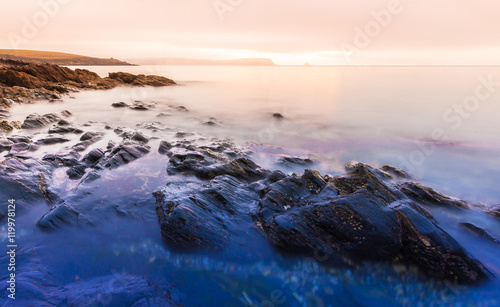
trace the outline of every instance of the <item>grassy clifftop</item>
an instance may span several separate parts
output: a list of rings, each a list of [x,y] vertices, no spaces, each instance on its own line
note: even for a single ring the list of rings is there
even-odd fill
[[[84,56],[66,53],[45,51],[24,50],[4,49],[0,49],[0,58],[15,60],[19,60],[33,63],[46,64],[44,63],[59,65],[68,65],[79,66],[94,65],[123,66],[128,66],[132,64],[112,58],[110,59],[97,58]]]

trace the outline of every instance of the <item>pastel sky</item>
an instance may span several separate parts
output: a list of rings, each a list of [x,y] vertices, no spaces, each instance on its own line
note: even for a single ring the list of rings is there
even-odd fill
[[[0,0],[0,48],[9,49],[14,48],[59,51],[102,57],[113,57],[123,59],[162,57],[221,58],[268,57],[280,64],[301,64],[306,61],[312,64],[500,64],[500,0],[266,0],[24,0],[20,1]]]

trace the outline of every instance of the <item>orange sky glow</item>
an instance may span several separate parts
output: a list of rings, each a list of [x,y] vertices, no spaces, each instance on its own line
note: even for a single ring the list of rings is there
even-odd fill
[[[355,1],[339,0],[135,0],[26,0],[20,1],[0,0],[0,49],[31,49],[67,52],[100,57],[113,57],[121,59],[179,57],[216,59],[258,57],[270,58],[279,64],[302,64],[306,62],[319,65],[392,64],[460,64],[500,65],[500,20],[497,16],[500,11],[500,2],[492,0],[359,0]]]

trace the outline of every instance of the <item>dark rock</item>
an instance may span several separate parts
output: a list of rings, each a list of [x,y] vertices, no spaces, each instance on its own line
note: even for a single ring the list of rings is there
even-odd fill
[[[6,151],[10,151],[11,147],[15,143],[7,139],[0,139],[0,152]]]
[[[27,116],[22,125],[23,130],[24,129],[35,129],[42,128],[50,124],[57,122],[62,119],[62,118],[60,114],[52,113],[41,115],[35,113],[28,116]]]
[[[78,165],[80,160],[81,156],[78,152],[71,150],[66,149],[56,154],[48,154],[44,156],[42,160],[50,162],[53,165],[57,167],[65,166],[66,167],[72,167]]]
[[[178,106],[177,108],[176,106],[176,110],[182,112],[189,112],[189,111],[186,107],[182,106]]]
[[[279,120],[284,119],[284,116],[280,113],[275,113],[271,116],[274,116],[272,117]]]
[[[64,134],[71,133],[78,134],[83,133],[83,130],[80,129],[73,126],[68,125],[64,124],[65,125],[59,125],[58,123],[58,125],[51,128],[50,128],[48,132],[51,134]]]
[[[66,172],[69,178],[69,179],[74,180],[80,179],[85,175],[86,169],[87,167],[84,165],[77,165],[68,169],[67,172]]]
[[[209,187],[195,192],[180,193],[176,192],[170,197],[161,192],[155,193],[157,213],[163,237],[169,244],[175,247],[187,249],[197,248],[210,249],[222,249],[228,243],[232,236],[236,236],[241,232],[237,231],[244,225],[251,228],[251,218],[241,213],[247,208],[250,202],[258,200],[258,193],[250,190],[241,188],[243,182],[231,176],[221,176],[210,182]]]
[[[114,103],[113,102],[112,107],[119,108],[129,107],[129,105],[124,102],[117,102],[119,103]]]
[[[39,149],[38,145],[31,143],[18,143],[11,145],[8,156],[12,156],[28,158],[30,157],[30,153],[35,151]]]
[[[72,124],[68,121],[64,119],[61,119],[58,123],[57,121],[57,125],[62,126],[68,126]]]
[[[452,208],[465,209],[469,208],[469,205],[465,201],[454,199],[442,194],[437,192],[431,188],[423,186],[421,184],[413,182],[406,182],[397,186],[407,197],[420,204],[430,205],[435,206],[440,206]]]
[[[69,225],[78,226],[82,224],[85,225],[89,225],[90,223],[87,219],[82,216],[76,209],[70,206],[63,202],[60,202],[52,207],[46,214],[41,217],[37,223],[38,227],[45,230],[55,230]]]
[[[108,150],[113,148],[117,145],[116,144],[114,141],[110,140],[107,145],[106,149]]]
[[[14,143],[31,143],[31,139],[25,136],[10,136],[12,137],[7,137],[7,139]]]
[[[90,146],[96,142],[99,138],[97,137],[90,140],[83,141],[76,144],[72,146],[72,149],[78,152],[81,152],[87,150],[89,146]]]
[[[160,118],[163,117],[167,117],[171,116],[171,115],[167,113],[163,113],[163,112],[158,114],[155,116]]]
[[[100,138],[104,135],[103,134],[102,132],[86,132],[81,136],[80,141],[84,141],[89,140],[96,138]]]
[[[411,176],[404,171],[392,166],[388,165],[385,165],[381,167],[380,170],[385,172],[393,176],[394,178],[407,179],[411,178]]]
[[[87,155],[86,154],[82,161],[87,165],[89,166],[93,166],[97,164],[104,156],[104,152],[101,149],[97,148],[99,149],[95,149],[91,150]]]
[[[158,152],[161,154],[166,154],[170,151],[169,150],[173,148],[173,145],[166,141],[161,141],[159,147]]]
[[[277,164],[290,168],[297,166],[309,166],[315,163],[312,160],[308,158],[304,158],[295,156],[281,155],[277,160]]]
[[[219,126],[219,124],[214,121],[209,121],[201,123],[206,126]]]
[[[164,77],[151,75],[142,75],[144,74],[137,75],[121,72],[114,73],[109,73],[109,79],[116,80],[123,84],[127,84],[135,86],[152,86],[157,87],[175,85],[176,83],[172,80]]]
[[[175,136],[177,138],[183,138],[187,137],[195,135],[193,134],[195,133],[183,132],[177,132]]]
[[[47,177],[50,176],[50,168],[39,160],[35,159],[29,159],[25,160],[14,158],[6,158],[0,165],[0,197],[6,201],[0,202],[0,221],[7,215],[7,200],[12,199],[16,199],[16,209],[18,214],[25,209],[42,202],[51,203],[55,203],[59,199],[57,195],[47,183]]]
[[[39,140],[36,141],[35,144],[40,145],[50,145],[62,143],[69,142],[70,140],[66,138],[54,136],[48,136],[50,137],[43,138]]]
[[[114,148],[111,152],[106,158],[102,160],[100,164],[107,168],[112,169],[116,168],[123,165],[127,164],[149,153],[150,151],[150,147],[146,145],[129,145],[123,144]]]
[[[93,170],[86,174],[83,178],[82,177],[81,183],[89,183],[99,179],[101,176],[97,171]]]
[[[141,133],[139,132],[135,132],[131,137],[130,139],[135,141],[143,143],[147,143],[149,142],[149,138],[148,138]]]
[[[211,179],[221,175],[230,175],[243,180],[253,181],[265,178],[270,172],[261,168],[252,161],[245,158],[239,158],[228,163],[221,163],[228,159],[223,157],[209,156],[205,151],[205,154],[196,153],[180,154],[173,155],[170,160],[167,169],[168,173],[171,174],[179,173],[187,175],[194,175],[199,178],[204,180]]]
[[[460,222],[460,226],[469,231],[475,235],[482,238],[494,243],[499,244],[500,244],[500,241],[489,232],[486,230],[475,225],[471,223],[465,222],[461,223]]]
[[[399,259],[400,255],[404,255],[403,261],[419,266],[424,272],[441,279],[446,279],[463,283],[472,283],[491,278],[490,274],[481,263],[471,257],[451,236],[441,229],[427,212],[407,198],[404,194],[385,184],[363,164],[345,175],[338,176],[324,184],[323,178],[316,173],[310,172],[308,177],[317,179],[292,176],[275,183],[268,188],[260,203],[258,212],[255,216],[257,222],[268,239],[278,248],[293,252],[302,251],[310,253],[318,251],[329,256],[329,260],[335,263],[348,263],[358,259],[382,260]]]
[[[135,110],[144,111],[149,110],[149,109],[146,105],[139,103],[137,103],[135,104],[131,106],[130,105],[130,109]]]

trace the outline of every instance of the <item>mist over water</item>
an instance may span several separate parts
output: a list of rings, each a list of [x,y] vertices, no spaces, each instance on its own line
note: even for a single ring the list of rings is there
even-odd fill
[[[232,139],[239,143],[252,142],[257,160],[263,166],[269,166],[269,155],[282,153],[308,156],[319,161],[318,168],[324,172],[342,172],[346,161],[355,160],[376,165],[390,164],[404,169],[423,182],[453,196],[473,202],[489,205],[500,203],[500,193],[495,183],[500,177],[500,141],[498,134],[500,123],[497,118],[500,113],[500,89],[493,83],[491,94],[471,110],[463,106],[465,102],[485,80],[500,80],[500,68],[496,67],[263,67],[215,66],[143,66],[115,67],[82,67],[96,72],[103,77],[113,71],[162,75],[173,79],[182,86],[159,88],[136,88],[124,87],[103,91],[84,91],[65,98],[63,103],[40,103],[13,108],[13,118],[22,119],[30,113],[44,113],[66,109],[72,112],[77,122],[98,121],[114,126],[133,127],[141,123],[159,122],[173,129]],[[155,107],[148,111],[112,108],[111,104],[118,101],[155,103]],[[191,112],[176,112],[174,107],[185,106]],[[275,113],[283,114],[285,120],[276,120],[271,116]],[[435,129],[441,130],[443,135],[433,141]],[[218,126],[206,126],[207,121],[214,121]],[[168,116],[157,117],[161,112]]]

